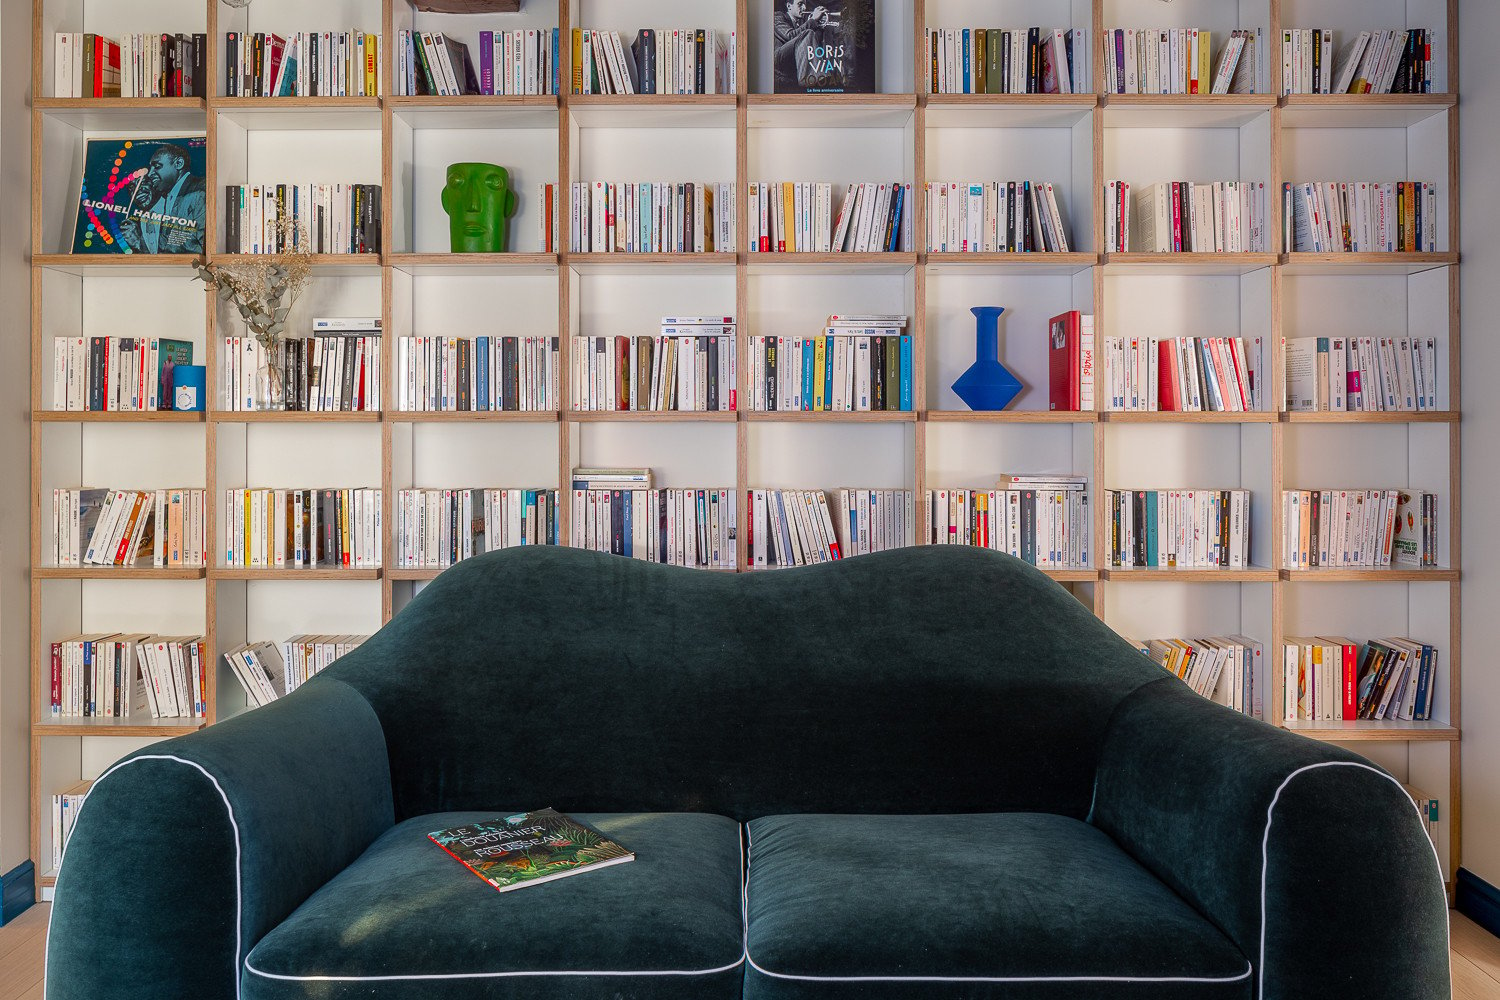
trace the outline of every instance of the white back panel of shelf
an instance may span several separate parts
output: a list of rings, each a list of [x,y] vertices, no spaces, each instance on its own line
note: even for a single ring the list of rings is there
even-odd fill
[[[968,423],[931,423],[927,427],[926,476],[928,489],[994,489],[999,475],[1034,474],[1082,475],[1092,480],[1093,468],[1089,444],[1092,428],[1086,425],[1050,424],[1028,425]]]
[[[814,422],[769,422],[750,425],[748,486],[754,488],[830,489],[851,488],[914,489],[914,426],[907,424],[845,424]]]
[[[393,488],[557,488],[559,425],[546,423],[434,423],[397,427],[393,448],[408,452],[395,462],[397,467],[409,470],[399,477],[393,473]]]
[[[410,131],[410,159],[396,164],[394,249],[421,253],[446,252],[450,249],[449,219],[441,203],[449,165],[462,162],[494,163],[508,168],[511,190],[516,194],[516,212],[509,220],[509,240],[505,249],[511,252],[539,252],[538,230],[545,209],[538,190],[540,184],[557,182],[557,132],[554,128],[480,129],[414,129]],[[565,209],[568,204],[565,195],[559,195],[558,204]]]
[[[572,451],[574,467],[601,467],[648,468],[653,471],[653,488],[712,488],[735,489],[736,475],[735,425],[727,423],[649,424],[618,422],[573,425],[572,433],[576,435]]]

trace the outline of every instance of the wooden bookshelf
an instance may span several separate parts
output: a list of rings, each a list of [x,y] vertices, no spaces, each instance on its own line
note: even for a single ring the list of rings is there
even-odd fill
[[[208,672],[208,725],[244,709],[244,700],[219,654],[241,641],[308,632],[373,632],[439,571],[393,567],[396,492],[416,487],[566,487],[576,465],[652,465],[671,486],[909,488],[917,497],[919,542],[927,534],[926,489],[983,486],[1005,472],[1085,474],[1096,499],[1107,489],[1215,486],[1252,491],[1252,567],[1241,570],[1123,570],[1100,561],[1107,512],[1093,503],[1090,567],[1046,571],[1117,632],[1140,637],[1247,633],[1266,644],[1266,720],[1316,739],[1352,744],[1414,784],[1447,791],[1446,871],[1460,865],[1461,370],[1457,0],[1446,0],[1443,93],[1418,95],[945,95],[926,93],[924,53],[917,51],[872,94],[791,96],[749,92],[769,82],[769,54],[751,47],[755,0],[680,0],[682,21],[737,31],[741,46],[736,95],[223,98],[221,34],[237,14],[217,0],[185,0],[183,10],[209,38],[209,99],[54,99],[45,30],[156,31],[128,11],[34,0],[31,457],[32,853],[39,861],[53,782],[93,739],[159,739],[200,729],[192,720],[51,720],[44,711],[43,651],[62,625],[113,608],[121,586],[161,588],[162,600],[196,620],[220,669]],[[284,162],[324,179],[383,185],[383,254],[320,256],[300,315],[380,315],[384,322],[385,412],[240,414],[218,410],[219,340],[239,323],[191,280],[187,257],[73,255],[62,241],[74,160],[86,135],[180,131],[208,136],[208,246],[216,262],[252,259],[220,253],[222,185],[276,179]],[[564,208],[570,181],[637,175],[667,133],[680,133],[672,161],[655,180],[734,181],[742,239],[749,181],[903,179],[919,193],[928,179],[1036,177],[1058,182],[1074,250],[1068,254],[832,253],[570,254],[563,223],[555,231],[561,252],[537,252],[534,184],[554,183]],[[1096,315],[1096,338],[1134,333],[1264,337],[1270,386],[1283,383],[1280,338],[1311,335],[1325,299],[1381,333],[1439,335],[1440,410],[1416,413],[1289,413],[1275,390],[1264,413],[1048,412],[1045,318],[1075,308]],[[571,335],[649,332],[669,312],[736,316],[742,401],[750,336],[803,329],[854,308],[909,314],[914,345],[913,410],[888,413],[603,413],[571,409]],[[75,568],[45,566],[49,490],[115,475],[112,457],[140,445],[152,485],[205,487],[213,562],[226,487],[381,485],[386,567],[366,570]],[[1288,253],[1275,224],[1268,253],[1158,254],[1104,252],[1103,181],[1233,176],[1264,179],[1273,221],[1281,183],[1323,179],[1330,161],[1351,173],[1386,152],[1441,187],[1441,252],[1414,254]],[[1285,635],[1417,635],[1441,649],[1438,722],[1333,724],[1285,722],[1274,654]],[[64,413],[51,410],[51,336],[114,332],[106,302],[167,317],[209,367],[208,413]],[[1434,489],[1439,492],[1444,568],[1285,571],[1280,550],[1282,490],[1355,484]],[[433,413],[395,411],[396,338],[463,328],[559,336],[558,411]],[[507,254],[451,255],[433,177],[460,158],[511,164],[522,206]],[[972,304],[1003,304],[1002,357],[1029,387],[1011,411],[970,413],[947,388],[973,357]],[[397,28],[479,30],[400,0],[349,0],[361,23],[382,31],[381,91],[392,92],[391,41]],[[965,19],[953,0],[915,0],[880,28],[886,50]],[[1287,1],[1202,0],[1184,18],[1212,9],[1218,22],[1263,28],[1276,37]],[[557,26],[625,27],[631,14],[580,0],[534,0]],[[1097,38],[1112,22],[1119,0],[1079,0],[1071,12]],[[298,12],[288,1],[256,0],[256,29],[294,30]],[[1319,482],[1318,464],[1347,452],[1359,476]],[[1351,23],[1369,20],[1359,0],[1316,0]],[[739,502],[738,571],[747,571],[745,503]],[[925,233],[925,198],[915,198],[914,232]],[[562,537],[569,537],[570,504],[558,509]],[[157,630],[187,632],[170,618]]]

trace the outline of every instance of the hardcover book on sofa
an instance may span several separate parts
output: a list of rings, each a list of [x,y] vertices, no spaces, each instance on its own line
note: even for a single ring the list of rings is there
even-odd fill
[[[430,833],[428,838],[501,893],[566,877],[580,872],[635,861],[635,854],[589,827],[549,808]]]

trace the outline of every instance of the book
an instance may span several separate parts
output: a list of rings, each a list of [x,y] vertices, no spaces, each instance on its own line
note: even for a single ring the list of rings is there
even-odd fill
[[[1355,181],[1285,182],[1282,187],[1284,244],[1292,252],[1338,253],[1433,252],[1438,248],[1437,185],[1427,181],[1412,180],[1393,182]]]
[[[1035,28],[927,28],[921,43],[928,93],[960,94],[1093,93],[1092,73],[1093,53],[1089,29]]]
[[[1259,60],[1266,47],[1264,29],[1236,29],[1225,33],[1197,27],[1168,28],[1117,28],[1104,31],[1101,68],[1107,94],[1168,94],[1195,95],[1267,92]]]
[[[285,36],[264,32],[226,32],[224,36],[224,96],[230,97],[371,97],[379,95],[377,68],[380,64],[381,35],[354,29],[341,31],[298,32]]]
[[[306,184],[227,185],[224,191],[224,219],[226,252],[238,254],[272,254],[296,247],[318,254],[376,254],[381,249],[381,185],[373,184],[313,183]]]
[[[53,490],[49,564],[61,567],[80,566],[131,567],[148,558],[152,567],[196,567],[205,565],[204,491],[200,489],[165,489],[149,491],[62,488]]]
[[[222,550],[224,566],[240,568],[271,569],[327,568],[332,569],[377,569],[382,566],[383,524],[382,490],[375,488],[276,489],[258,488],[230,488],[221,493],[225,523]]]
[[[968,182],[929,181],[926,186],[927,251],[941,253],[1068,252],[1071,248],[1069,229],[1062,211],[1067,199],[1059,196],[1056,184],[1040,180]]]
[[[735,92],[738,67],[737,32],[704,27],[673,28],[651,27],[640,29],[628,44],[620,31],[573,28],[570,51],[573,65],[572,93],[581,95],[614,94],[698,95]]]
[[[1261,718],[1263,714],[1263,691],[1266,680],[1262,663],[1264,647],[1262,642],[1241,635],[1201,638],[1180,638],[1131,640],[1139,651],[1185,682],[1199,695],[1253,718]]]
[[[201,254],[204,250],[206,214],[206,139],[202,135],[176,137],[86,138],[72,244],[73,254]]]
[[[670,565],[727,570],[736,568],[738,530],[734,488],[652,489],[649,470],[575,470],[572,486],[572,547]]]
[[[1004,552],[1038,567],[1048,569],[1083,568],[1090,565],[1090,505],[1084,478],[1043,475],[1002,477],[1001,484],[996,490],[936,489],[926,491],[928,543],[968,545]]]
[[[1245,569],[1250,567],[1251,492],[1239,489],[1172,489],[1168,490],[1109,490],[1105,492],[1107,527],[1110,533],[1108,550],[1103,557],[1114,568]]]
[[[732,182],[662,182],[618,183],[598,182],[574,182],[570,187],[569,227],[571,252],[624,253],[690,253],[733,252],[736,238],[735,201]]]
[[[97,633],[66,638],[50,643],[49,708],[52,718],[206,718],[205,639],[201,636],[164,636],[147,634]]]
[[[1295,722],[1346,722],[1360,720],[1431,721],[1438,677],[1438,651],[1434,646],[1414,639],[1393,637],[1367,640],[1363,645],[1347,637],[1289,636],[1283,641],[1281,666],[1286,694],[1283,709],[1285,719]]]
[[[1161,412],[1252,412],[1265,410],[1263,337],[1206,337],[1158,338],[1142,337],[1104,337],[1098,347],[1103,369],[1100,384],[1104,409],[1112,411]],[[1295,359],[1288,353],[1287,388],[1292,389]]]
[[[1092,411],[1094,402],[1092,318],[1075,310],[1051,318],[1048,325],[1049,389],[1049,409],[1067,411]]]
[[[527,545],[560,545],[558,512],[559,492],[554,489],[530,489],[415,489],[398,491],[395,513],[396,565],[401,568],[445,568],[459,561],[499,549]]]
[[[737,409],[737,353],[735,327],[731,317],[724,322],[682,323],[663,321],[660,335],[637,337],[574,337],[572,406],[577,410],[732,412]],[[712,317],[688,317],[708,320]]]
[[[749,338],[749,409],[765,412],[782,411],[847,412],[908,411],[912,409],[913,348],[911,335],[903,332],[908,318],[876,316],[852,317],[833,314],[816,336],[757,336]]]
[[[825,0],[816,5],[788,5],[782,0],[766,0],[772,11],[773,52],[772,59],[774,94],[844,93],[876,93],[876,64],[877,18],[875,0]]]
[[[588,871],[634,861],[636,855],[604,835],[570,817],[547,808],[429,833],[429,839],[498,891],[505,892],[536,885]]]
[[[1325,489],[1321,490],[1286,490],[1283,495],[1285,569],[1299,570],[1323,568],[1379,568],[1400,565],[1415,568],[1432,568],[1438,566],[1438,498],[1435,494],[1412,490]]]

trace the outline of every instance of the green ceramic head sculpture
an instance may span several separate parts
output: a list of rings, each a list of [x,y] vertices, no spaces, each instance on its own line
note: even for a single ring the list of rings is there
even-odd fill
[[[508,220],[516,211],[516,195],[510,188],[508,171],[504,167],[487,163],[456,163],[448,166],[446,181],[442,194],[442,206],[449,216],[451,250],[456,253],[497,253],[506,251]]]

